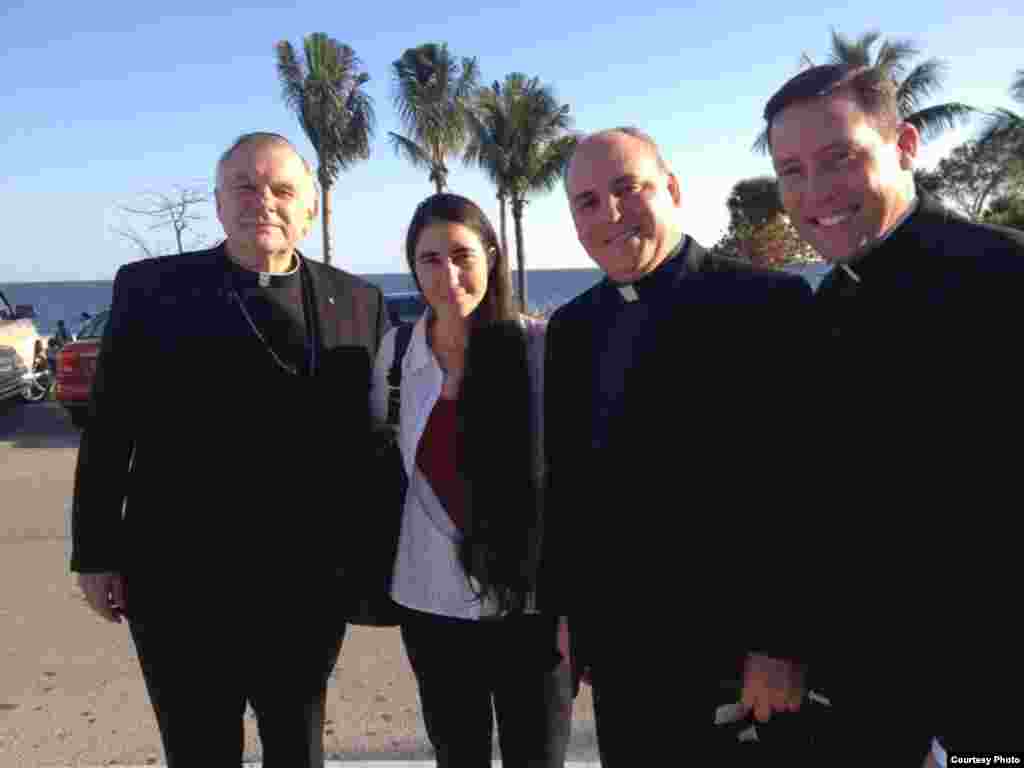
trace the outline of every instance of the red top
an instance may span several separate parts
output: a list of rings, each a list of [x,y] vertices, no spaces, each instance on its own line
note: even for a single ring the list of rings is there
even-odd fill
[[[462,479],[456,468],[457,400],[439,398],[432,410],[418,447],[416,463],[454,524],[460,531],[464,531],[465,521],[465,490]]]

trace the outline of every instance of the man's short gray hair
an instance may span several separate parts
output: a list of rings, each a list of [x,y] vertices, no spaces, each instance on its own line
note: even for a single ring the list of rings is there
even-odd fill
[[[648,134],[634,126],[622,126],[603,130],[585,136],[578,141],[563,168],[563,185],[568,195],[568,182],[569,172],[576,153],[582,145],[591,140],[617,134],[629,136],[642,142],[653,152],[659,170],[669,175],[673,171],[664,158],[656,141]]]
[[[279,134],[271,132],[251,132],[240,135],[221,155],[216,166],[216,187],[221,188],[223,167],[230,159],[236,150],[245,145],[257,143],[261,144],[266,143],[283,145],[292,151],[301,161],[313,185],[314,195],[318,197],[317,177],[311,166],[293,144],[285,137]]]

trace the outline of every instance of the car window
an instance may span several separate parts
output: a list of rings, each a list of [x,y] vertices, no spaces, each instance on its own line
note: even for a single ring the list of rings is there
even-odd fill
[[[78,340],[101,338],[103,334],[110,312],[102,312],[84,325],[77,336]]]
[[[392,323],[405,323],[414,322],[419,319],[423,312],[426,304],[420,295],[408,297],[397,297],[387,299],[387,304],[388,310]]]

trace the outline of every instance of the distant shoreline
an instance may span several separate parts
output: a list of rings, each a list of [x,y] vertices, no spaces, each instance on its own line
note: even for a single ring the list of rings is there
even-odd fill
[[[0,280],[0,288],[24,286],[37,286],[41,285],[56,286],[105,286],[113,283],[114,277],[106,280],[48,280],[14,281]],[[598,273],[599,269],[588,267],[566,267],[562,268],[528,268],[526,274],[579,272],[577,273]],[[358,277],[374,282],[382,278],[390,280],[400,277],[412,279],[408,272],[369,273],[352,272],[349,270],[345,270]],[[513,268],[509,271],[514,275],[518,274],[518,270]]]

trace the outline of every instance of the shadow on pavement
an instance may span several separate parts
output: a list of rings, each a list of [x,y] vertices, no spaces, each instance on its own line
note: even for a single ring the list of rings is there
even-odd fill
[[[59,403],[51,401],[31,404],[14,399],[0,402],[0,444],[7,444],[11,447],[30,449],[61,448],[78,448],[80,431],[71,424],[70,417]]]

